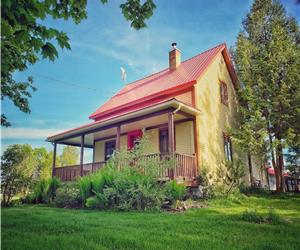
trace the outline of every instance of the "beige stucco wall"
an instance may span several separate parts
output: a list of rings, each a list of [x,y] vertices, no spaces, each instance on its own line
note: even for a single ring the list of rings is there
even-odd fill
[[[193,105],[192,91],[189,91],[185,92],[181,94],[180,94],[173,96],[178,100],[184,103],[189,105]]]
[[[104,149],[105,141],[97,141],[99,142],[95,142],[94,151],[94,162],[97,162],[104,161]]]
[[[107,139],[109,140],[98,141],[95,143],[94,154],[94,162],[100,162],[105,160],[105,154],[104,156],[105,146],[105,142],[110,141],[115,139]],[[124,135],[120,137],[120,148],[122,149],[126,149],[127,147],[127,135]]]
[[[232,81],[222,54],[220,54],[209,67],[202,77],[197,82],[195,86],[195,106],[201,110],[201,114],[196,117],[197,134],[198,142],[198,147],[199,167],[201,173],[201,166],[209,168],[212,173],[216,173],[216,169],[224,162],[225,158],[223,132],[227,132],[227,128],[235,127],[238,125],[236,121],[236,116],[238,109],[236,94]],[[245,165],[245,171],[246,175],[244,179],[245,184],[249,185],[249,172],[248,163],[246,155],[240,152],[237,147],[233,143],[233,156],[238,157],[244,161]],[[227,106],[221,103],[220,92],[220,81],[226,82],[227,86],[229,104]],[[254,160],[253,163],[253,174],[255,178],[265,181],[265,175],[263,171],[261,171],[260,164]]]
[[[195,89],[195,97],[196,107],[201,110],[201,114],[197,116],[196,121],[198,132],[198,154],[200,167],[204,166],[214,170],[225,160],[223,133],[227,131],[227,127],[235,126],[235,118],[234,118],[237,108],[237,102],[235,96],[235,91],[229,74],[223,57],[220,53],[219,55],[212,63],[204,74],[197,82]],[[229,104],[226,106],[221,103],[220,92],[220,81],[226,82],[227,86]],[[235,152],[234,147],[233,150]]]
[[[120,137],[120,149],[123,150],[127,149],[127,135],[124,135]]]
[[[176,152],[184,154],[194,154],[195,152],[194,143],[193,126],[192,122],[188,122],[180,123],[175,125],[175,132]],[[159,128],[154,128],[156,129],[147,130],[146,133],[149,137],[149,144],[147,148],[147,154],[159,153]],[[95,143],[94,162],[104,161],[105,157],[104,158],[105,142],[113,140],[114,139],[107,139],[109,140],[98,141]],[[127,149],[127,135],[123,135],[120,139],[120,144],[121,150]]]
[[[190,121],[188,122],[187,122],[176,124],[175,129],[175,138],[176,148],[176,152],[183,154],[194,154],[195,152],[194,142],[193,123],[194,122]]]
[[[149,144],[147,148],[148,154],[159,153],[159,129],[157,128],[155,129],[147,130],[146,133],[149,137]]]

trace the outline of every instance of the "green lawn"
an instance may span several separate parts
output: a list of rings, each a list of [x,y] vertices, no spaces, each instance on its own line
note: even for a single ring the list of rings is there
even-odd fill
[[[300,195],[282,198],[274,196],[257,196],[243,199],[241,204],[228,201],[222,202],[215,201],[210,203],[208,207],[183,213],[171,213],[105,212],[82,210],[61,209],[42,206],[24,206],[2,209],[2,249],[273,249],[300,249]],[[248,208],[256,208],[259,213],[267,213],[269,207],[274,207],[276,211],[285,222],[278,224],[258,224],[245,222],[240,219],[240,214]]]

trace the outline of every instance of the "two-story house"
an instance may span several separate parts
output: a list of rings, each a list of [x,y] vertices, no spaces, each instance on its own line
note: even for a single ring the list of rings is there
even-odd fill
[[[237,109],[236,91],[238,87],[237,79],[225,44],[221,44],[187,60],[181,62],[181,51],[176,48],[176,44],[172,44],[172,49],[169,53],[169,67],[151,75],[126,85],[110,99],[88,117],[94,121],[88,124],[48,137],[47,141],[54,143],[54,159],[55,159],[57,144],[73,145],[81,148],[80,165],[56,168],[54,160],[53,167],[53,174],[64,180],[72,180],[78,176],[83,175],[102,167],[113,152],[122,148],[131,149],[134,145],[135,140],[141,136],[143,132],[148,133],[151,141],[148,154],[174,154],[176,159],[175,168],[170,178],[183,179],[187,185],[192,185],[202,166],[206,166],[212,169],[217,168],[225,159],[232,160],[233,154],[235,150],[227,133],[227,128],[235,126],[235,116]],[[83,164],[84,147],[93,148],[93,163]]]

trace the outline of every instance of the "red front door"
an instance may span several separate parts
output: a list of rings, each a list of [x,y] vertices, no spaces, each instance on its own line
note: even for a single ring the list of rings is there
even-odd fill
[[[127,145],[129,150],[133,148],[137,142],[139,138],[143,137],[142,136],[142,132],[141,130],[138,130],[130,132],[127,134]]]

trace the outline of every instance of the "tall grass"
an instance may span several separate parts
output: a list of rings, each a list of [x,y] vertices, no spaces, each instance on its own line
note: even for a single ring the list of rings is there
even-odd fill
[[[281,217],[275,212],[274,208],[269,208],[268,213],[265,215],[261,213],[258,213],[256,209],[248,209],[242,213],[241,218],[244,221],[252,223],[264,223],[279,224],[283,223],[283,221]]]
[[[80,191],[81,197],[84,204],[89,196],[90,197],[92,194],[92,189],[91,176],[87,175],[88,176],[80,177],[82,178],[78,179],[78,183]]]

